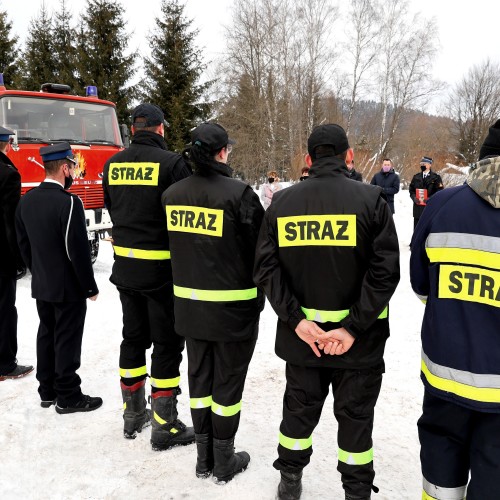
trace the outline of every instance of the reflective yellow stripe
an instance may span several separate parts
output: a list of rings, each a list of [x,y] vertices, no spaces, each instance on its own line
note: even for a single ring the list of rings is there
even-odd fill
[[[167,421],[166,421],[159,416],[156,412],[153,412],[153,417],[160,425],[164,425],[167,424]],[[179,432],[178,430],[173,427],[172,427],[169,432],[174,434]]]
[[[123,404],[123,410],[125,410],[127,405],[126,406],[126,402],[124,403]]]
[[[429,495],[424,491],[426,490],[423,490],[422,495],[422,500],[439,500]]]
[[[430,262],[442,262],[463,264],[474,265],[478,265],[495,269],[500,269],[500,254],[475,249],[453,248],[426,248],[426,252]]]
[[[212,405],[212,396],[206,396],[208,397],[198,398],[190,398],[190,408],[193,409],[199,409],[210,408]]]
[[[306,319],[322,323],[329,322],[339,322],[343,319],[348,316],[350,310],[342,310],[332,311],[312,309],[301,307],[302,310],[306,316]],[[388,308],[387,305],[377,319],[384,319],[388,317]]]
[[[170,259],[170,251],[162,250],[148,250],[129,248],[117,246],[113,246],[115,254],[122,257],[134,258],[138,259],[147,260],[166,260]]]
[[[235,415],[241,411],[241,400],[240,402],[234,405],[230,406],[225,406],[212,402],[212,412],[219,416],[230,417]]]
[[[279,444],[283,447],[294,451],[298,451],[305,450],[312,446],[312,435],[308,438],[303,439],[291,438],[284,435],[280,431],[279,436]]]
[[[364,465],[369,463],[373,461],[373,448],[370,449],[364,452],[357,453],[351,452],[346,451],[339,448],[338,451],[338,461],[351,465]]]
[[[147,373],[147,368],[144,364],[144,366],[137,368],[131,368],[123,369],[125,368],[120,368],[120,377],[125,378],[133,378],[148,374]]]
[[[427,366],[423,358],[421,364],[421,369],[425,377],[430,385],[440,390],[452,393],[464,398],[476,401],[488,403],[500,403],[500,388],[477,387],[453,380],[444,378],[432,373]],[[461,376],[465,376],[469,373],[456,370],[447,370],[452,373],[455,371],[461,372]]]
[[[195,300],[215,302],[227,302],[253,299],[257,297],[257,288],[246,289],[242,290],[205,290],[181,287],[174,285],[174,296],[181,298]]]
[[[179,386],[180,380],[180,375],[179,377],[168,379],[156,379],[151,377],[150,382],[152,387],[164,389],[169,388],[175,388]]]

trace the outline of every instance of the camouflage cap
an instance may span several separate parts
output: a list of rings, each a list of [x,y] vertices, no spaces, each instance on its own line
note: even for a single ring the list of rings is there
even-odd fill
[[[467,185],[482,198],[495,208],[500,208],[500,156],[482,160],[472,166],[468,177],[466,181]]]

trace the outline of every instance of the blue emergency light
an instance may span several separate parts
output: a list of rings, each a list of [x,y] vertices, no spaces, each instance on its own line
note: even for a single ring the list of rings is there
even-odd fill
[[[87,86],[86,89],[86,96],[89,97],[96,97],[97,99],[98,95],[97,86]]]
[[[4,80],[3,73],[0,73],[0,86],[4,86]]]

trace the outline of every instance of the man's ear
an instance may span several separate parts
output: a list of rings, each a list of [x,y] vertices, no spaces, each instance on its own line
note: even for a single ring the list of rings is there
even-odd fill
[[[312,160],[311,156],[307,153],[304,158],[307,166],[310,167],[312,166]]]
[[[346,164],[349,164],[353,161],[354,157],[354,152],[352,148],[350,148],[347,150],[346,157],[346,161],[345,159]]]

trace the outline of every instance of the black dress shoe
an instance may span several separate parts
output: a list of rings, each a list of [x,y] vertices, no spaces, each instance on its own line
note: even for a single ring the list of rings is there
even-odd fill
[[[57,400],[55,399],[51,400],[42,400],[40,404],[41,407],[44,408],[48,408],[53,405],[56,405]]]
[[[87,412],[92,411],[97,409],[101,406],[103,402],[100,397],[93,397],[86,395],[82,395],[82,398],[77,402],[73,404],[63,406],[57,401],[55,407],[57,413],[62,414],[72,413],[79,412]]]
[[[0,381],[2,381],[8,379],[15,379],[23,377],[27,375],[33,371],[33,366],[29,365],[23,366],[25,365],[20,365],[18,364],[15,369],[11,371],[12,372],[6,374],[0,375]]]

